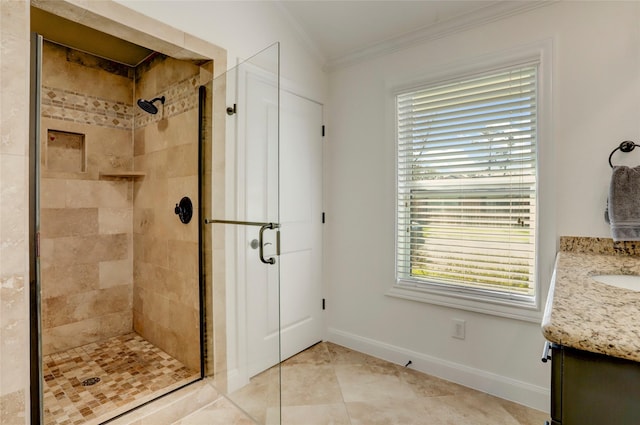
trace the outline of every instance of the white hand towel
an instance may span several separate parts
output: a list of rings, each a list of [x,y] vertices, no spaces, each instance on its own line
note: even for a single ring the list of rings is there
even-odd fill
[[[608,207],[608,213],[612,237],[616,241],[640,241],[640,167],[614,166],[609,190]]]

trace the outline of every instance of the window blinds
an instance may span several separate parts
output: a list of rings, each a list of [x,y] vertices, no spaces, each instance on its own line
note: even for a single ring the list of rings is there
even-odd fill
[[[397,195],[397,270],[399,280],[487,290],[497,295],[514,294],[533,295],[535,287],[536,193],[536,119],[537,65],[527,65],[404,93],[397,96]]]

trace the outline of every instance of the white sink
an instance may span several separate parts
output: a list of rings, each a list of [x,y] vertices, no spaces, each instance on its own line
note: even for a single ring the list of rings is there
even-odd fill
[[[640,276],[632,275],[596,275],[590,277],[597,281],[604,284],[621,288],[633,290],[640,291]]]

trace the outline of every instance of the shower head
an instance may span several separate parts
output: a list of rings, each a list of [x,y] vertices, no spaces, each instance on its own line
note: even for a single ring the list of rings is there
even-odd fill
[[[149,101],[147,100],[142,99],[138,99],[137,104],[139,107],[148,113],[153,114],[157,114],[158,110],[158,109],[153,103],[157,101],[160,101],[163,105],[165,102],[165,96],[160,96],[162,97],[157,97]]]

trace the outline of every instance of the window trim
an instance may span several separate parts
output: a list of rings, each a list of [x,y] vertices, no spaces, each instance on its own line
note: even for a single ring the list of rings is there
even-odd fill
[[[551,101],[552,39],[523,46],[424,71],[412,79],[387,82],[389,122],[392,127],[388,133],[392,138],[394,145],[394,165],[395,173],[394,204],[398,198],[398,154],[396,108],[396,95],[415,89],[461,79],[510,67],[538,63],[537,165],[537,227],[535,259],[536,263],[535,278],[536,291],[533,297],[521,297],[502,293],[492,296],[490,291],[431,283],[420,283],[398,277],[398,209],[394,207],[394,283],[385,295],[393,297],[533,322],[539,322],[542,316],[542,302],[547,296],[557,246],[554,217],[555,204],[551,184],[554,180],[553,145],[551,139]]]

